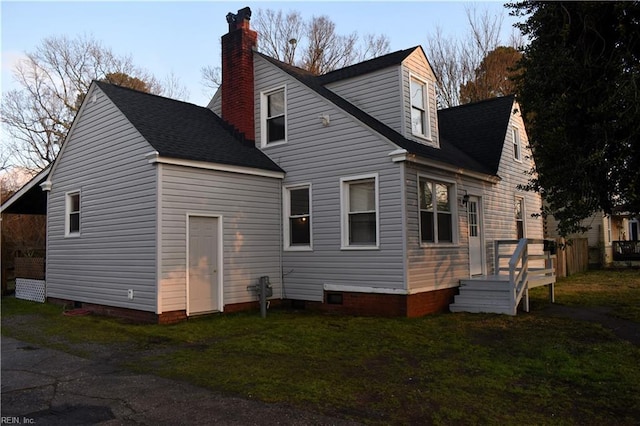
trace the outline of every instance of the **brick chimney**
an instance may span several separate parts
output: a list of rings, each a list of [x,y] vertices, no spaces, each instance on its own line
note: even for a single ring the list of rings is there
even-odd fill
[[[222,36],[222,73],[221,96],[221,110],[222,118],[234,127],[248,139],[255,140],[254,111],[254,75],[253,52],[257,45],[258,33],[250,29],[249,21],[251,16],[251,11],[249,7],[238,10],[237,14],[229,13],[226,17],[229,27],[229,32]]]

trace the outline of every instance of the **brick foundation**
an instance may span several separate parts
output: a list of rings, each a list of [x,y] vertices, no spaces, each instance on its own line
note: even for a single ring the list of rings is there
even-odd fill
[[[161,314],[157,315],[157,322],[160,324],[172,324],[180,322],[188,319],[186,312],[186,310],[179,310],[177,311],[164,312]]]
[[[459,287],[455,287],[428,292],[419,293],[410,295],[407,298],[407,307],[406,316],[412,318],[424,316],[430,314],[442,312],[447,312],[449,309],[449,305],[454,302],[454,297],[459,293]]]
[[[418,317],[430,314],[447,311],[455,296],[458,292],[458,287],[407,295],[348,292],[325,292],[324,298],[325,303],[308,305],[312,309],[319,309],[323,311],[351,315],[395,317]],[[327,294],[342,295],[342,304],[327,304]]]
[[[146,311],[81,302],[76,302],[71,300],[48,297],[47,302],[58,305],[63,306],[68,310],[79,308],[86,309],[98,315],[120,318],[132,321],[138,323],[172,324],[187,320],[189,318],[184,310],[171,311],[160,314]],[[259,310],[260,306],[258,301],[225,305],[224,309],[224,313],[231,313],[244,311]],[[269,308],[279,307],[283,305],[283,301],[279,299],[269,300]]]
[[[232,313],[246,311],[256,310],[260,310],[260,306],[259,301],[254,301],[250,302],[246,302],[242,303],[230,304],[224,306],[224,313]],[[283,300],[279,299],[270,299],[269,302],[269,308],[279,307],[283,306]]]
[[[133,309],[81,302],[77,302],[69,300],[49,297],[46,302],[63,306],[68,310],[78,308],[86,309],[98,315],[121,318],[138,323],[150,323],[167,324],[176,323],[187,319],[186,311],[182,310],[165,312],[159,315],[153,312],[139,310]]]
[[[285,307],[296,309],[302,309],[347,315],[353,315],[383,317],[419,317],[430,314],[447,311],[455,296],[458,292],[458,287],[439,290],[409,295],[325,291],[325,302],[318,302],[274,299],[269,301],[270,308]],[[48,297],[47,302],[62,305],[66,305],[67,309],[82,308],[101,315],[121,318],[140,323],[147,323],[170,324],[183,321],[189,318],[184,310],[165,312],[161,314],[146,311],[59,299]],[[247,302],[225,305],[223,313],[232,313],[244,311],[258,311],[260,307],[258,301]],[[328,294],[339,295],[342,299],[342,304],[334,304],[326,303]]]

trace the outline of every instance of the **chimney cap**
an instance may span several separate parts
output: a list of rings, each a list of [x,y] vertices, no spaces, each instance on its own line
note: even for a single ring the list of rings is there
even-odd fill
[[[229,12],[226,16],[227,23],[229,24],[229,32],[230,32],[242,27],[245,21],[249,21],[252,13],[250,7],[246,7],[238,10],[236,14]]]

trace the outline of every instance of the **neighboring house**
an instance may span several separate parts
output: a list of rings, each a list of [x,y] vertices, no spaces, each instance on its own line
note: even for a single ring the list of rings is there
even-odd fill
[[[541,201],[536,193],[518,191],[532,165],[525,129],[513,97],[499,98],[440,111],[436,110],[435,77],[421,46],[403,50],[317,77],[254,51],[258,35],[249,28],[250,11],[244,9],[228,16],[230,32],[223,36],[223,85],[206,108],[98,82],[92,84],[44,187],[48,194],[47,297],[130,316],[168,322],[198,314],[242,309],[256,304],[257,296],[250,288],[263,276],[269,276],[274,298],[361,314],[418,316],[448,308],[463,278],[493,273],[495,239],[543,238],[542,220],[530,215],[540,211]]]
[[[581,222],[581,226],[589,228],[586,232],[568,235],[566,239],[579,238],[587,238],[589,249],[589,264],[596,266],[625,266],[632,265],[636,266],[640,264],[640,219],[622,211],[616,211],[611,215],[607,215],[602,212],[597,212]],[[546,221],[546,236],[557,238],[557,222],[553,216],[547,216]]]
[[[46,232],[46,195],[39,186],[48,176],[49,168],[48,166],[26,183],[17,191],[3,201],[0,207],[0,255],[1,282],[2,296],[14,290],[18,290],[17,296],[20,296],[21,279],[37,279],[42,281],[37,284],[41,289],[41,296],[40,301],[44,301],[44,263]],[[10,280],[18,284],[14,287],[9,285]],[[25,267],[29,265],[34,266],[33,268]]]

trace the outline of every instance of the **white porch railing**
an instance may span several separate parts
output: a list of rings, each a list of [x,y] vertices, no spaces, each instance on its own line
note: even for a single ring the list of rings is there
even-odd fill
[[[494,242],[494,253],[495,259],[494,274],[489,276],[475,276],[460,280],[459,294],[455,296],[455,302],[449,306],[452,312],[474,312],[497,313],[516,315],[518,306],[522,300],[524,311],[529,311],[528,289],[544,285],[549,285],[550,302],[554,302],[554,288],[556,277],[554,265],[556,257],[547,246],[552,241],[539,239],[522,239],[520,240],[499,240]]]
[[[495,240],[494,245],[495,263],[494,270],[496,275],[500,275],[504,272],[508,272],[512,306],[515,314],[518,305],[523,298],[523,308],[525,312],[529,312],[529,302],[528,289],[550,284],[549,295],[551,302],[555,302],[554,289],[556,278],[554,261],[556,257],[546,245],[551,244],[551,240],[523,238],[519,240]],[[515,249],[509,249],[506,254],[502,248],[511,246],[516,245]],[[508,259],[506,266],[504,261]]]

